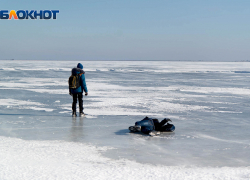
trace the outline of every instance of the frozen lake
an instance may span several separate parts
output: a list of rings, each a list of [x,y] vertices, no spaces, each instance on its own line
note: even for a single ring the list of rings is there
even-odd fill
[[[85,107],[84,112],[88,114],[85,118],[71,118],[71,111],[72,98],[68,93],[68,79],[71,69],[77,65],[77,61],[0,61],[0,136],[2,144],[0,155],[6,158],[0,162],[0,166],[3,170],[0,174],[0,179],[12,179],[21,175],[25,178],[34,178],[35,174],[29,173],[30,169],[39,174],[45,173],[44,178],[49,177],[49,172],[33,164],[38,159],[45,165],[51,161],[44,160],[43,156],[48,157],[54,153],[58,156],[49,167],[55,168],[61,156],[66,162],[65,168],[76,165],[85,166],[78,159],[89,157],[87,172],[100,168],[99,173],[104,175],[96,179],[120,178],[130,179],[126,174],[141,166],[145,172],[144,176],[137,176],[131,179],[137,179],[143,178],[150,179],[154,177],[168,179],[250,179],[250,130],[250,79],[250,62],[185,62],[163,61],[83,61],[89,96],[83,98]],[[160,119],[170,118],[176,127],[175,133],[164,133],[157,137],[129,133],[128,127],[146,116],[153,117]],[[72,178],[72,171],[66,172],[54,171],[56,178],[62,178],[82,179],[77,176]],[[19,163],[28,165],[24,169],[20,168],[13,158],[17,150],[21,149]],[[125,168],[129,169],[118,171],[112,169],[115,163],[119,169]],[[16,176],[9,174],[16,165]],[[78,157],[84,151],[84,157]],[[31,161],[26,161],[28,156]],[[166,173],[166,169],[172,173]],[[99,162],[98,167],[94,165]],[[86,177],[91,179],[91,175]]]

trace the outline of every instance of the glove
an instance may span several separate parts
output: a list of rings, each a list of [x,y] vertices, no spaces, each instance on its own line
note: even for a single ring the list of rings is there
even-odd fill
[[[85,92],[85,96],[89,95],[88,94],[88,92]]]
[[[69,91],[69,95],[73,96],[74,95],[70,92]]]

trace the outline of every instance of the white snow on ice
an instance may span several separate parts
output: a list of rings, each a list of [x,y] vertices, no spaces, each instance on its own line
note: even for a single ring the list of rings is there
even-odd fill
[[[0,99],[0,106],[6,106],[8,108],[12,108],[25,109],[42,110],[50,112],[54,110],[50,108],[46,108],[44,107],[45,105],[38,102],[25,101],[21,100],[11,99]]]
[[[250,179],[250,169],[247,167],[226,167],[218,168],[206,167],[208,168],[173,166],[156,166],[148,164],[142,164],[124,159],[114,160],[102,156],[100,152],[106,151],[109,147],[97,147],[87,144],[58,141],[25,141],[20,139],[12,138],[0,137],[1,146],[0,153],[0,179],[39,179],[43,180],[50,179],[66,180],[71,179],[77,180],[84,179],[132,179],[130,180],[150,179],[193,180],[193,179],[206,180],[210,179],[214,180],[218,180],[222,179],[227,180],[231,180]]]

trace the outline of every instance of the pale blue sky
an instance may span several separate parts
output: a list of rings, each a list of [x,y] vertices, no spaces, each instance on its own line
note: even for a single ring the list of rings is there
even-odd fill
[[[203,0],[126,0],[76,0],[72,1],[54,0],[33,1],[29,0],[10,1],[0,2],[0,10],[60,10],[56,20],[0,20],[0,59],[69,60],[221,60],[250,60],[250,1],[244,0],[211,0],[207,1]]]

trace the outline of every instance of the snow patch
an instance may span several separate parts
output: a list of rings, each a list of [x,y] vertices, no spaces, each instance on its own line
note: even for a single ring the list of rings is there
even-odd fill
[[[98,147],[88,144],[59,141],[25,141],[20,139],[12,138],[0,137],[1,145],[0,154],[1,158],[0,165],[0,179],[61,179],[59,180],[70,179],[78,180],[85,179],[133,179],[137,180],[146,179],[159,179],[180,180],[178,179],[192,180],[196,179],[203,180],[212,179],[214,180],[225,179],[232,180],[230,179],[238,180],[250,178],[250,167],[228,167],[216,168],[208,167],[204,168],[200,167],[166,166],[159,165],[141,164],[136,162],[123,159],[113,160],[102,156],[101,153],[113,148],[107,147]]]

